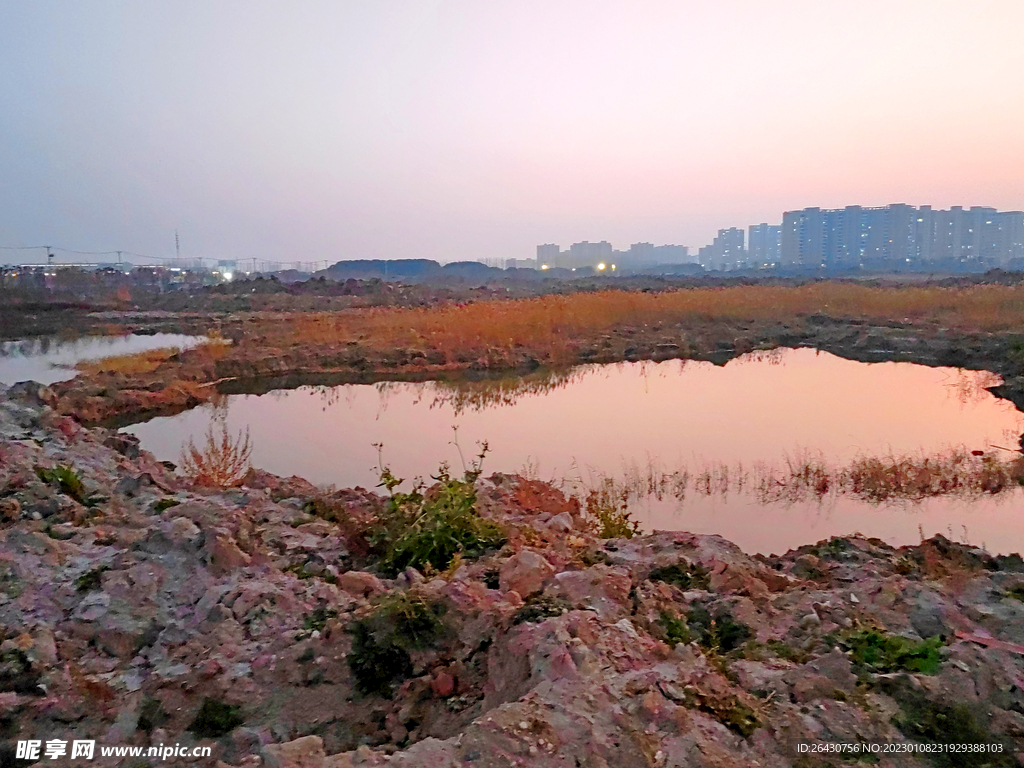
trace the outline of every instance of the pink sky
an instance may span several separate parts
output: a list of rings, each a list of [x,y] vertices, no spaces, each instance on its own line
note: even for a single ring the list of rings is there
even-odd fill
[[[73,248],[171,254],[177,228],[187,255],[290,260],[425,257],[442,260],[531,256],[537,243],[608,239],[621,248],[640,240],[701,246],[721,227],[780,221],[783,210],[809,206],[928,204],[1024,209],[1024,3],[1014,0],[951,2],[944,0],[641,2],[271,2],[20,3],[0,3],[0,245],[58,244]]]

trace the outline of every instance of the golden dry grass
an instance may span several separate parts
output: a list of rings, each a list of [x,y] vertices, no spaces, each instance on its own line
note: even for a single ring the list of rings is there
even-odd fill
[[[86,375],[93,375],[101,373],[139,374],[153,371],[170,358],[180,353],[179,348],[159,348],[138,353],[108,357],[96,360],[80,361],[75,367]]]
[[[116,373],[128,375],[148,373],[154,371],[171,358],[182,353],[178,347],[166,347],[125,355],[112,356],[94,360],[82,361],[76,364],[75,368],[88,376],[102,373]],[[228,352],[230,348],[229,342],[217,338],[187,350],[187,354],[200,359],[213,361],[223,358]]]
[[[525,347],[551,350],[555,359],[575,338],[629,325],[707,321],[789,321],[811,314],[881,321],[930,321],[965,330],[999,331],[1024,325],[1024,286],[985,285],[963,288],[921,287],[872,287],[847,283],[824,282],[794,287],[759,285],[688,289],[656,293],[611,291],[411,309],[376,309],[367,311],[305,314],[271,331],[269,337],[284,345],[299,343],[331,344],[353,342],[384,347],[431,348],[453,353],[491,349],[501,350]]]

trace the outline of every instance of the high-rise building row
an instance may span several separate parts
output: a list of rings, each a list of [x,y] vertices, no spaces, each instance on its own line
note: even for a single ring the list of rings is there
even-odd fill
[[[1004,266],[1014,259],[1024,258],[1024,211],[1000,212],[988,207],[954,208],[936,211],[929,206],[914,207],[903,203],[882,207],[847,206],[841,209],[808,208],[784,213],[781,237],[781,263],[785,266],[839,268],[904,263],[955,262],[982,267]]]

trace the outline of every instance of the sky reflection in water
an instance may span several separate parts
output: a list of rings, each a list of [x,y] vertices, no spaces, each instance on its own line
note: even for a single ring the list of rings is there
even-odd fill
[[[251,429],[253,464],[280,475],[297,474],[319,484],[376,486],[377,443],[384,443],[384,459],[400,477],[428,476],[443,460],[460,467],[451,427],[458,425],[458,439],[467,458],[482,439],[492,446],[484,470],[516,472],[528,467],[541,479],[596,481],[601,474],[623,475],[629,467],[696,470],[717,464],[786,466],[786,461],[810,454],[841,466],[862,455],[934,454],[957,448],[991,451],[1004,458],[1013,456],[992,446],[1014,448],[1024,427],[1024,414],[984,389],[1000,382],[995,374],[899,363],[863,364],[806,348],[743,356],[722,367],[693,360],[585,366],[563,374],[538,374],[524,379],[456,385],[434,382],[309,388],[226,398],[227,424],[231,430]],[[750,494],[688,495],[681,506],[674,498],[644,500],[635,510],[645,529],[678,529],[725,535],[748,551],[777,552],[832,536],[858,531],[895,544],[914,543],[937,532],[1000,552],[1024,550],[1024,532],[1019,491],[979,498],[936,498],[917,503],[870,504],[847,496],[790,504],[758,504]],[[176,460],[189,436],[201,439],[212,417],[209,407],[131,427],[147,447],[163,459]]]

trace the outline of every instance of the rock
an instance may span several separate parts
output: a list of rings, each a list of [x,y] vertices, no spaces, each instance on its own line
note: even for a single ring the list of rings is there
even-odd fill
[[[385,592],[387,588],[378,577],[365,571],[348,571],[338,576],[338,585],[341,589],[364,598]]]
[[[566,571],[556,574],[546,592],[553,597],[563,599],[575,607],[596,611],[603,619],[616,620],[627,615],[631,609],[629,596],[632,582],[628,572],[623,568],[615,568],[599,564],[584,571]]]
[[[217,574],[227,574],[239,568],[243,568],[249,565],[251,557],[241,550],[233,537],[226,530],[219,529],[213,533],[212,544],[208,544],[207,551],[211,570]]]
[[[439,670],[434,676],[431,682],[431,688],[435,696],[442,697],[448,697],[455,691],[455,681],[453,677],[444,670]]]
[[[524,549],[514,555],[502,564],[499,573],[499,580],[500,588],[504,591],[514,591],[524,598],[540,592],[544,584],[555,572],[554,568],[541,554],[529,549]]]
[[[800,743],[914,741],[897,727],[911,710],[925,723],[946,723],[1024,754],[1024,695],[1019,664],[1024,656],[1024,605],[1019,558],[997,558],[942,540],[897,550],[873,540],[843,537],[774,557],[751,557],[723,538],[670,531],[602,542],[584,525],[578,503],[547,484],[503,474],[478,482],[478,511],[510,529],[508,549],[466,559],[454,574],[378,579],[364,538],[380,511],[381,498],[361,490],[319,491],[306,483],[254,471],[240,490],[197,489],[170,474],[151,454],[53,415],[44,405],[0,397],[0,486],[18,506],[0,526],[0,715],[10,734],[66,734],[131,743],[215,744],[210,764],[225,766],[460,768],[503,764],[604,766],[789,765]],[[840,649],[865,627],[912,645],[933,636],[926,648],[872,672]],[[36,466],[72,465],[93,488],[125,492],[85,509],[36,477]],[[356,669],[371,679],[397,672],[385,691],[356,691]],[[56,501],[47,524],[29,519],[28,506]],[[907,669],[938,644],[937,669]],[[305,505],[313,497],[330,502],[311,520]],[[160,394],[167,382],[138,382],[142,394]],[[873,687],[857,689],[855,674],[868,675]],[[667,567],[678,582],[649,577]],[[361,624],[384,606],[387,620]]]
[[[267,744],[263,749],[265,764],[268,768],[323,768],[326,757],[322,740],[319,736],[311,735],[280,744]]]

